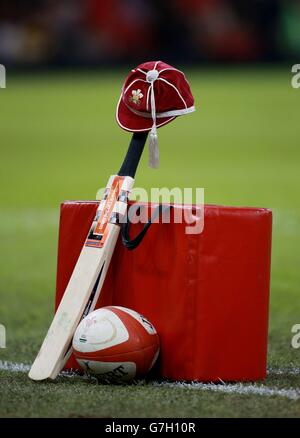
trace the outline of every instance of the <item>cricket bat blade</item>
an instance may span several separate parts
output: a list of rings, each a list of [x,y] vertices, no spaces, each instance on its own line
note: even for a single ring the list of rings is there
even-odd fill
[[[94,220],[65,292],[39,352],[29,372],[29,377],[34,380],[55,379],[63,367],[69,355],[73,336],[78,324],[85,315],[93,310],[100,294],[120,230],[117,217],[126,213],[127,203],[127,196],[133,186],[134,179],[128,176],[114,176],[109,179],[108,186],[106,190],[105,201],[100,203]]]

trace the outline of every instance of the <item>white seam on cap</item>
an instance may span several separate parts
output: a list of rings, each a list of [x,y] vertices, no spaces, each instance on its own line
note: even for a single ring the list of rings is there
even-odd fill
[[[179,110],[173,110],[160,113],[157,114],[157,118],[161,118],[173,116],[178,116],[188,114],[195,111],[195,106],[191,106],[191,107]]]
[[[154,64],[153,70],[156,70],[157,66],[161,61],[156,61],[155,66]],[[160,72],[159,71],[159,73],[160,73]]]
[[[130,83],[127,87],[123,92],[124,95],[127,91],[135,82],[140,81],[148,83],[146,82],[148,81],[139,78],[137,79],[136,79]]]
[[[182,74],[185,80],[190,87],[190,84],[184,72],[178,69],[174,68],[166,68],[160,71],[160,73],[161,73],[168,70],[173,70],[178,72]]]
[[[169,70],[173,70],[178,72],[182,74],[186,82],[189,84],[189,83],[184,72],[180,70],[173,67],[174,68],[166,68],[160,71],[161,72],[163,72]]]
[[[156,118],[163,118],[167,117],[178,116],[188,114],[195,111],[195,106],[190,106],[192,107],[182,109],[180,110],[172,110],[159,113],[156,113]],[[132,108],[124,102],[127,108],[135,114],[139,116],[141,116],[145,118],[150,118],[153,116],[149,113],[143,112]]]
[[[170,71],[170,70],[178,72],[183,74],[183,75],[185,74],[181,71],[175,68],[166,68],[161,70],[160,69],[159,73],[162,73],[166,71]]]
[[[119,106],[122,99],[122,92],[121,94],[117,105],[116,112],[115,116],[118,123],[120,127],[129,132],[144,132],[149,131],[151,130],[151,126],[150,128],[138,129],[130,129],[124,126],[120,121],[118,115]],[[176,116],[174,116],[169,119],[157,125],[157,128],[162,126],[176,118]]]
[[[187,108],[186,102],[185,101],[181,95],[179,91],[175,86],[165,79],[163,78],[159,78],[156,80],[160,80],[166,83],[172,87],[172,89],[173,87],[181,99],[184,104],[185,108]]]
[[[139,68],[137,68],[137,70],[146,75],[147,73],[143,70]]]
[[[176,71],[182,74],[185,80],[190,87],[189,81],[188,81],[184,72],[178,69],[174,68],[166,68],[162,70],[158,73],[162,73],[166,71],[170,71],[171,70]]]

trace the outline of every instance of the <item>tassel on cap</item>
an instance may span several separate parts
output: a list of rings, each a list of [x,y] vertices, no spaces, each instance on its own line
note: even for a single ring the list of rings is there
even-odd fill
[[[149,159],[148,163],[151,168],[158,168],[159,166],[159,156],[158,139],[156,127],[152,127],[150,134],[149,143]]]
[[[148,71],[146,77],[146,81],[151,84],[150,87],[150,92],[151,112],[153,124],[150,134],[149,143],[149,159],[148,163],[151,168],[159,168],[159,157],[158,140],[156,122],[156,105],[155,101],[154,82],[159,77],[159,72],[155,69],[157,64],[156,62],[153,70]]]

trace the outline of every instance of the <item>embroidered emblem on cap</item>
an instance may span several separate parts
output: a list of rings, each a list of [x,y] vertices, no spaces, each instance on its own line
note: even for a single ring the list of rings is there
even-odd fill
[[[140,105],[140,101],[143,97],[143,94],[142,94],[140,89],[136,90],[132,90],[132,96],[130,96],[129,100],[137,105]]]

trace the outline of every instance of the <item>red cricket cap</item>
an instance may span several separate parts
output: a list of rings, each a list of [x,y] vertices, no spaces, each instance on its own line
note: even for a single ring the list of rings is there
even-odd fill
[[[116,116],[116,120],[120,127],[130,132],[149,131],[154,128],[159,127],[169,122],[178,116],[195,111],[194,100],[189,84],[183,72],[161,61],[151,61],[139,65],[131,71],[125,80],[117,107]]]
[[[131,132],[146,131],[151,131],[149,145],[149,165],[152,167],[158,167],[159,155],[157,133],[157,128],[169,122],[178,116],[182,115],[195,111],[194,100],[189,84],[183,72],[161,61],[151,61],[142,64],[132,70],[125,80],[117,107],[116,116],[117,122],[121,128]]]

